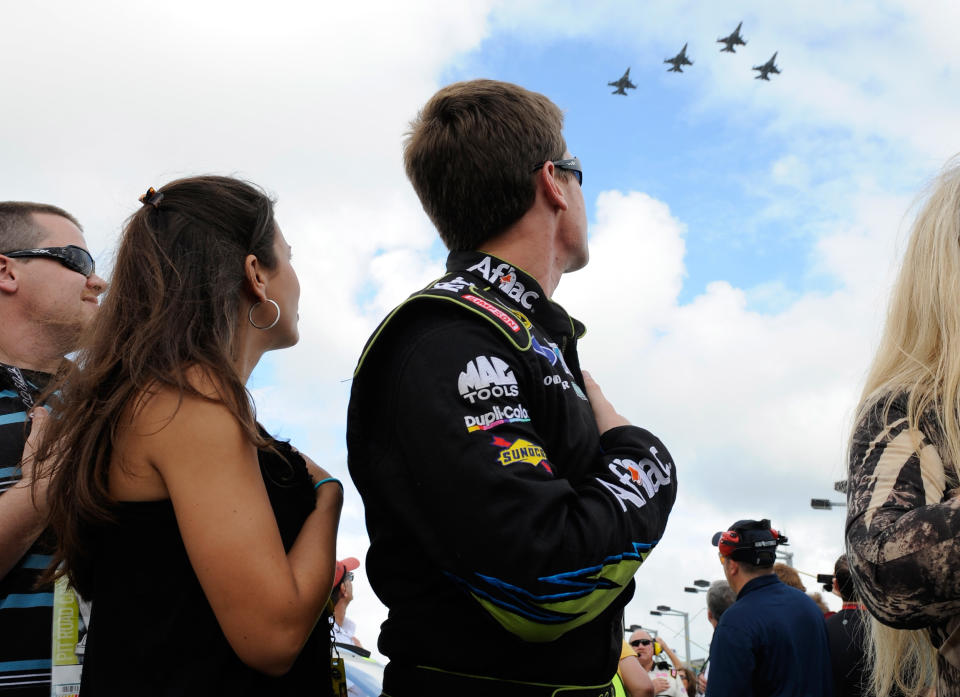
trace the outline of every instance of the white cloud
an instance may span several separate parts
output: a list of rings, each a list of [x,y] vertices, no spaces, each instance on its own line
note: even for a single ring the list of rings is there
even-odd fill
[[[665,205],[639,193],[604,192],[598,196],[590,266],[563,279],[555,298],[588,324],[588,333],[581,343],[581,363],[595,375],[620,412],[661,436],[675,459],[681,490],[665,539],[638,575],[638,596],[629,609],[627,622],[645,623],[647,611],[658,604],[699,603],[676,593],[711,566],[710,534],[740,518],[769,517],[794,537],[795,564],[810,573],[829,572],[843,545],[841,516],[809,510],[809,498],[829,496],[833,481],[844,477],[845,442],[860,383],[871,356],[893,270],[892,255],[899,232],[902,200],[885,200],[866,194],[852,206],[858,216],[823,233],[810,264],[838,282],[835,292],[796,295],[775,311],[760,313],[749,308],[747,291],[716,280],[688,304],[677,301],[683,275],[684,225],[671,216]]]

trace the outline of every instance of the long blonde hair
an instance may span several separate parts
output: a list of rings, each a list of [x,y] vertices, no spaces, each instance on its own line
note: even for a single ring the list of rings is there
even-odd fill
[[[960,419],[957,406],[960,393],[960,158],[954,158],[931,185],[927,198],[914,222],[903,262],[891,297],[885,328],[865,385],[854,423],[861,424],[879,404],[887,414],[893,400],[903,394],[907,394],[907,417],[910,430],[918,433],[921,416],[928,410],[935,411],[942,434],[938,444],[945,469],[951,469],[960,478]],[[908,697],[925,694],[935,679],[937,656],[926,630],[900,630],[885,626],[872,617],[867,630],[868,665],[873,665],[873,687],[877,695],[883,697],[895,685]]]

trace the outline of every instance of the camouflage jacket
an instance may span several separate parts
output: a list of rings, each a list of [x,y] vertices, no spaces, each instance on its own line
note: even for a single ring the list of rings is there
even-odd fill
[[[856,427],[850,450],[846,534],[848,552],[861,598],[871,613],[884,624],[901,629],[927,629],[938,652],[939,685],[938,696],[960,696],[960,499],[955,495],[958,484],[953,466],[948,461],[936,415],[926,413],[915,430],[908,427],[906,395],[895,398],[885,419],[882,400]]]

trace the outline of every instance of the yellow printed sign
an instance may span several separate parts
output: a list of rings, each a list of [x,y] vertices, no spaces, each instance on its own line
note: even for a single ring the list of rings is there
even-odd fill
[[[77,697],[79,690],[82,666],[78,651],[81,637],[86,627],[77,596],[74,590],[69,584],[68,578],[64,576],[56,580],[54,588],[54,605],[53,609],[51,694],[57,697]]]
[[[69,586],[66,577],[61,577],[56,580],[54,596],[54,617],[55,623],[53,635],[53,665],[78,665],[78,660],[75,649],[78,641],[79,625],[79,607],[75,592]]]

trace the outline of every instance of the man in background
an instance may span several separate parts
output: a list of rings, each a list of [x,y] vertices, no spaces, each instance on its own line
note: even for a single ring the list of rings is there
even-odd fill
[[[674,665],[670,666],[664,661],[656,661],[655,657],[661,645],[644,629],[638,629],[631,636],[630,642],[636,653],[641,665],[651,679],[653,686],[653,693],[658,697],[686,697],[686,691],[683,686],[678,672],[681,665],[679,659],[671,650],[666,649]]]
[[[349,557],[342,560],[338,560],[336,564],[333,588],[331,599],[334,605],[333,615],[334,619],[333,638],[335,642],[354,645],[362,648],[362,644],[356,636],[356,624],[346,616],[346,608],[353,599],[353,588],[354,572],[359,566],[359,560],[353,557]]]
[[[706,595],[707,613],[707,620],[715,630],[723,614],[736,600],[736,596],[726,580],[718,580],[711,583]],[[709,654],[707,660],[703,666],[697,682],[697,694],[705,694],[710,664]]]
[[[717,547],[727,581],[737,596],[736,602],[723,613],[714,632],[710,649],[711,668],[706,697],[741,697],[745,695],[788,697],[831,696],[833,691],[829,650],[822,613],[806,594],[781,582],[773,570],[777,546],[787,542],[787,538],[771,528],[769,519],[759,520],[741,520],[713,536],[712,544]]]
[[[48,204],[0,202],[0,407],[0,696],[50,696],[53,592],[51,587],[34,588],[37,579],[50,560],[47,546],[41,536],[45,505],[45,482],[38,482],[35,498],[31,494],[33,467],[31,452],[41,432],[46,412],[34,402],[64,362],[64,356],[78,347],[79,336],[95,316],[105,281],[95,274],[93,260],[87,249],[79,223],[69,213]],[[32,432],[27,440],[31,410],[35,413]]]
[[[859,596],[853,583],[846,555],[844,554],[837,559],[832,584],[833,592],[840,596],[843,601],[841,610],[827,618],[826,624],[831,656],[835,693],[835,697],[859,697],[873,694],[869,684],[869,673],[865,671],[865,649],[863,641],[866,629],[864,624],[867,619],[863,605],[859,601]]]

